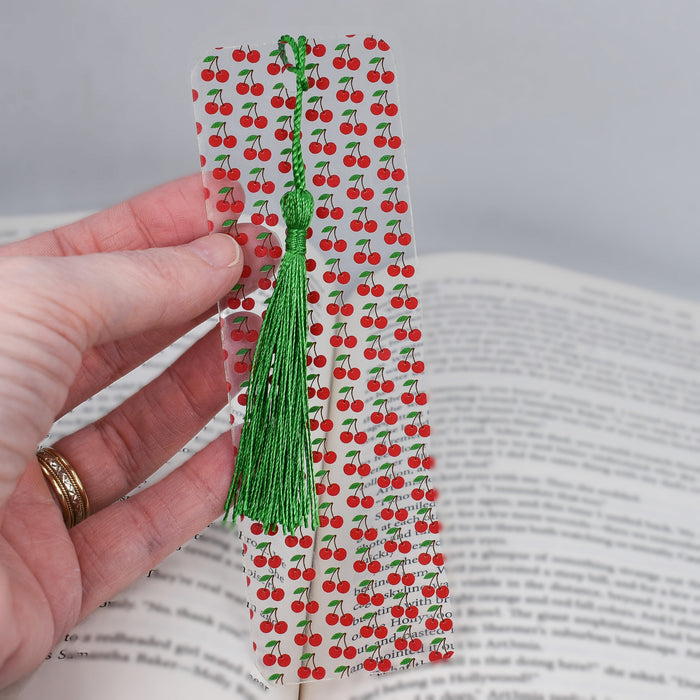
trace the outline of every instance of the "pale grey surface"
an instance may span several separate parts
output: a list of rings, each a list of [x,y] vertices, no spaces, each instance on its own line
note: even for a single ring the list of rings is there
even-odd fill
[[[700,299],[698,170],[700,161],[700,2],[664,0],[570,0],[557,2],[486,0],[350,0],[248,0],[121,0],[5,0],[0,16],[1,107],[0,112],[0,215],[102,207],[163,181],[195,170],[198,163],[188,82],[190,67],[210,46],[269,40],[283,33],[331,36],[351,32],[387,36],[397,53],[415,220],[420,250],[487,250],[535,258]]]

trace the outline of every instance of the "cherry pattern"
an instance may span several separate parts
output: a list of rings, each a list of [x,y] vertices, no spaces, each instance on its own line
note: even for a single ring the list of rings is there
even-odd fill
[[[429,424],[409,196],[393,60],[386,41],[372,37],[350,37],[328,44],[309,39],[302,142],[309,189],[315,198],[315,216],[308,234],[309,339],[307,361],[313,456],[321,525],[316,532],[303,528],[289,535],[243,518],[238,524],[243,546],[253,648],[259,668],[270,683],[295,683],[350,675],[357,671],[381,673],[448,659],[452,654],[452,616],[436,506],[437,495],[430,478]],[[291,187],[291,152],[294,81],[276,45],[264,47],[241,46],[216,49],[194,69],[193,94],[210,231],[231,234],[245,248],[244,276],[219,305],[234,432],[240,426],[252,356],[283,248],[284,233],[279,203],[281,195]]]

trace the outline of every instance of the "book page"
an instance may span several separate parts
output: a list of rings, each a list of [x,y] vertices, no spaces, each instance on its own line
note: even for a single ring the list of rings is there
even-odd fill
[[[161,697],[165,691],[169,698],[189,698],[197,694],[212,698],[280,698],[284,700],[298,697],[296,689],[266,691],[265,685],[256,677],[250,651],[248,614],[245,605],[245,587],[238,534],[215,523],[138,581],[85,619],[55,647],[40,668],[32,675],[0,693],[3,700],[45,697],[74,700],[95,697],[120,699],[131,695]],[[218,323],[215,316],[66,415],[54,425],[45,442],[49,444],[102,416],[164,371],[178,356]],[[143,489],[182,464],[193,453],[230,428],[228,406],[138,489]],[[53,216],[0,218],[3,244],[79,218],[68,214]]]
[[[697,698],[700,688],[700,521],[697,516],[700,493],[700,314],[696,305],[538,264],[488,256],[455,255],[427,258],[422,267],[427,366],[432,375],[431,401],[445,543],[459,649],[450,664],[359,682],[336,691],[345,699],[422,698],[615,700],[668,697]],[[304,699],[335,691],[330,687],[302,689]]]

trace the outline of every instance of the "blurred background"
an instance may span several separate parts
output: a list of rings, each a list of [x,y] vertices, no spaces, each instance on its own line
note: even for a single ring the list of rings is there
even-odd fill
[[[0,215],[98,209],[199,167],[188,78],[192,66],[213,46],[274,41],[281,33],[305,34],[325,39],[348,33],[381,35],[391,43],[396,54],[415,224],[419,253],[456,250],[490,251],[537,259],[699,300],[700,144],[700,3],[690,0],[511,0],[296,0],[292,3],[269,0],[120,0],[25,0],[5,3],[0,15],[0,183]]]

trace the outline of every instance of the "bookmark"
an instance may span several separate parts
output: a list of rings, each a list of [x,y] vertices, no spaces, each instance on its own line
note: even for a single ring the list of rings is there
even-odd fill
[[[228,504],[242,538],[254,654],[264,679],[275,685],[412,668],[452,656],[452,612],[431,475],[430,435],[411,214],[393,60],[387,43],[372,37],[348,37],[336,43],[283,37],[280,43],[257,47],[246,45],[213,50],[193,71],[193,93],[210,230],[231,234],[243,247],[246,261],[243,278],[219,304],[234,431],[244,429]],[[293,392],[301,373],[289,348],[303,346],[303,398]],[[311,220],[290,214],[287,197],[307,216],[312,198]],[[274,328],[259,356],[255,345],[268,329]],[[307,260],[297,256],[290,276],[286,260],[301,253],[305,241]],[[244,417],[246,403],[256,400],[257,411]],[[299,269],[301,274],[305,307],[299,301]]]

